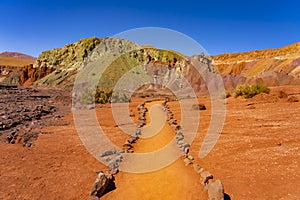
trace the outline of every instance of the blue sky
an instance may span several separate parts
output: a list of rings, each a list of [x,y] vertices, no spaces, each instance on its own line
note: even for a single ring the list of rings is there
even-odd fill
[[[300,4],[298,0],[274,1],[241,1],[230,0],[224,1],[167,1],[159,0],[146,1],[138,0],[116,1],[112,0],[108,1],[92,0],[79,1],[75,0],[71,1],[47,0],[42,1],[32,0],[0,0],[0,17],[1,21],[0,36],[0,51],[16,51],[35,56],[39,55],[42,51],[63,46],[67,43],[75,42],[81,38],[94,36],[101,37],[111,36],[130,29],[142,27],[161,27],[176,30],[192,38],[202,45],[209,53],[214,55],[219,53],[247,51],[256,49],[275,48],[291,44],[300,40]]]

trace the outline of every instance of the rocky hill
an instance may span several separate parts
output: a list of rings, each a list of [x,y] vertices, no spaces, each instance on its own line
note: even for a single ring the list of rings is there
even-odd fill
[[[157,49],[151,46],[140,46],[130,41],[116,38],[110,38],[100,39],[95,37],[80,40],[73,44],[68,44],[63,47],[43,52],[37,59],[34,64],[24,67],[20,79],[20,84],[25,85],[51,86],[53,87],[68,88],[72,87],[78,72],[83,71],[90,79],[94,77],[97,79],[94,74],[99,74],[102,63],[90,69],[86,67],[87,63],[91,63],[101,57],[105,57],[104,62],[108,62],[108,67],[103,73],[99,82],[98,87],[104,90],[112,89],[120,78],[135,67],[147,65],[147,68],[138,68],[131,73],[139,74],[139,78],[149,78],[155,81],[161,85],[165,85],[171,81],[175,82],[175,78],[179,79],[181,73],[191,82],[192,86],[199,92],[201,88],[205,88],[203,78],[199,75],[195,76],[196,72],[192,67],[191,63],[195,61],[199,63],[204,71],[216,71],[209,60],[202,56],[187,57],[178,53],[171,51]],[[131,87],[127,85],[129,89]]]
[[[41,81],[40,85],[44,86],[48,86],[50,85],[54,86],[62,84],[66,85],[70,82],[74,81],[74,79],[70,80],[69,81],[70,77],[74,77],[74,71],[82,64],[84,60],[87,56],[102,40],[98,38],[94,37],[92,38],[88,38],[82,39],[72,44],[67,44],[63,47],[45,51],[40,54],[34,64],[28,65],[24,67],[20,77],[20,84],[28,86],[39,80],[52,73],[53,77],[51,76],[46,80]]]
[[[223,54],[211,57],[219,71],[224,76],[225,82],[227,86],[232,85],[232,87],[242,82],[256,83],[256,82],[264,84],[269,86],[282,85],[287,85],[300,84],[299,78],[300,76],[300,42],[284,47],[276,49],[257,50],[249,52],[236,53],[228,54]]]
[[[108,66],[105,71],[101,72],[102,75],[97,86],[104,90],[112,89],[120,78],[125,74],[137,66],[147,65],[147,68],[139,68],[131,73],[150,78],[161,85],[179,78],[181,74],[192,86],[197,93],[201,93],[207,91],[207,86],[211,81],[211,76],[216,75],[217,68],[221,74],[227,90],[231,91],[235,89],[237,85],[245,83],[253,84],[260,83],[268,86],[285,85],[300,85],[300,43],[277,49],[257,50],[248,52],[229,54],[223,54],[209,58],[203,55],[197,55],[189,57],[167,50],[161,50],[149,45],[140,46],[130,41],[116,38],[107,38],[101,39],[94,37],[82,39],[72,44],[68,44],[61,48],[46,51],[42,53],[33,64],[24,67],[20,76],[20,84],[24,85],[53,86],[51,87],[70,88],[73,86],[76,76],[82,70],[91,78],[99,78],[94,74],[99,74],[99,67],[102,63],[95,66],[87,71],[86,66],[101,57],[107,57],[102,61],[107,63]],[[202,70],[202,76],[196,72],[194,66],[197,62]],[[151,85],[142,88],[144,90],[153,89]],[[207,76],[205,84],[203,76]]]

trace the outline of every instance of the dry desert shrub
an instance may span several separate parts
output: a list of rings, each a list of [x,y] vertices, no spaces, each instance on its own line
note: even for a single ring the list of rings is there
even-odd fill
[[[258,94],[263,93],[269,94],[270,90],[269,88],[260,84],[250,85],[244,84],[246,85],[241,85],[236,88],[235,93],[235,97],[242,96],[246,98],[251,98]]]

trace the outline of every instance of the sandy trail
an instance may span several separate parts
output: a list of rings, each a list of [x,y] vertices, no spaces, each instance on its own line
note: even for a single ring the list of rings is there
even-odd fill
[[[154,172],[148,173],[137,174],[120,172],[115,178],[116,189],[105,195],[102,199],[143,199],[147,200],[160,199],[181,199],[189,199],[193,200],[200,199],[207,199],[207,197],[203,191],[203,187],[200,183],[200,176],[194,171],[192,165],[186,167],[181,157],[170,165],[160,170]],[[165,123],[161,130],[157,134],[152,137],[138,140],[136,144],[134,144],[134,151],[137,153],[143,153],[158,150],[170,142],[174,138],[174,133],[170,126]],[[154,111],[159,108],[154,104],[160,104],[157,102],[153,102],[146,105],[149,111],[147,114],[147,124],[150,124],[144,128],[145,134],[150,134],[148,131],[158,130],[157,126],[161,126],[161,121],[166,119],[164,112],[151,112],[150,107],[153,107]],[[145,163],[145,165],[151,165],[151,163]],[[149,120],[152,119],[152,122]]]

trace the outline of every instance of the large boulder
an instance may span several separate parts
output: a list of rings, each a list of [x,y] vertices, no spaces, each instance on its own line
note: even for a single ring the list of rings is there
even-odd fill
[[[90,195],[91,199],[96,198],[94,197],[99,198],[103,195],[109,184],[112,179],[113,178],[109,175],[102,172],[99,172],[96,180],[91,191]]]
[[[214,182],[210,183],[206,186],[206,187],[208,194],[209,200],[224,200],[224,188],[222,183],[219,179]]]

